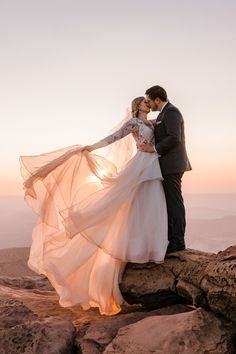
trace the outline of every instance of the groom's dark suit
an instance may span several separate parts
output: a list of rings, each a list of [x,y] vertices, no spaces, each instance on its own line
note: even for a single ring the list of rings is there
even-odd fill
[[[155,145],[157,153],[161,155],[159,159],[162,173],[164,179],[163,184],[166,198],[168,215],[168,228],[169,250],[181,249],[185,247],[184,235],[185,231],[185,211],[181,189],[181,179],[185,171],[191,170],[191,166],[188,159],[185,146],[185,142],[184,123],[183,118],[179,110],[174,106],[168,102],[160,113],[157,119],[154,131],[155,137]]]

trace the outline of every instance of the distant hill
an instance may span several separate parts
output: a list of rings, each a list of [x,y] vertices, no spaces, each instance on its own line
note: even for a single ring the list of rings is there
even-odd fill
[[[226,217],[224,216],[236,215],[236,194],[184,194],[184,198],[187,214],[188,219],[212,219]]]
[[[226,248],[229,246],[236,244],[236,216],[227,216],[222,218],[216,219],[187,219],[186,238],[187,246],[192,248],[209,252],[217,252]]]
[[[29,254],[29,248],[11,248],[9,249],[4,249],[0,250],[0,276],[8,276],[12,277],[25,276],[37,275],[38,274],[34,272],[29,269],[27,265],[27,262]]]
[[[205,251],[216,252],[236,243],[236,195],[192,195],[190,194],[185,196],[185,200],[187,220],[186,239],[188,247]],[[36,221],[36,216],[28,206],[24,202],[23,196],[11,197],[0,197],[0,249],[16,247],[29,247],[31,243],[31,236],[32,230]]]

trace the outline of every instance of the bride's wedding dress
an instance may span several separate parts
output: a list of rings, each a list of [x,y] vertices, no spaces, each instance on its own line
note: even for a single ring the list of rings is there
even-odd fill
[[[99,307],[100,313],[110,315],[118,313],[123,300],[119,287],[119,282],[126,262],[163,262],[167,246],[167,215],[165,198],[162,183],[162,177],[157,154],[137,151],[133,156],[129,155],[128,149],[122,151],[117,143],[131,138],[136,143],[154,143],[153,128],[137,118],[131,118],[117,131],[96,144],[96,149],[110,145],[116,147],[110,154],[111,160],[100,155],[81,151],[81,146],[77,145],[37,156],[21,156],[21,169],[24,180],[25,194],[25,200],[38,216],[38,220],[33,232],[31,249],[28,264],[31,269],[38,273],[47,276],[60,297],[60,304],[65,307],[79,304],[85,309],[92,307]],[[112,163],[112,153],[114,158]]]

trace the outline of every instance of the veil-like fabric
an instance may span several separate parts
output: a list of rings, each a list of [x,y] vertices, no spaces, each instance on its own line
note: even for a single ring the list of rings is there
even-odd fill
[[[102,153],[109,161],[113,162],[117,169],[118,174],[121,170],[122,170],[128,161],[133,157],[136,152],[136,146],[135,141],[132,136],[132,134],[130,134],[125,136],[125,137],[106,147]],[[127,109],[125,117],[110,131],[111,134],[119,130],[128,120],[132,118],[132,114],[130,110],[128,109]]]
[[[33,231],[33,239],[29,264],[31,268],[40,273],[44,271],[43,260],[46,254],[54,249],[58,250],[58,247],[64,247],[70,239],[71,235],[67,227],[69,226],[65,219],[72,213],[75,207],[82,211],[89,205],[94,205],[106,195],[120,172],[136,152],[135,142],[131,134],[110,145],[96,151],[96,153],[81,152],[82,146],[78,144],[46,153],[34,156],[20,156],[21,173],[24,181],[25,200],[28,204],[38,216],[37,224]],[[121,120],[117,126],[112,129],[110,133],[116,131],[131,118],[131,112],[127,111],[125,118]],[[97,243],[99,247],[99,240]]]
[[[74,155],[81,151],[83,145],[77,144],[68,147],[34,156],[20,156],[21,173],[24,181],[24,188],[27,193],[33,192],[30,187],[38,180],[42,180],[52,171]],[[114,164],[114,168],[119,172],[123,169],[126,164],[136,152],[135,142],[130,133],[122,139],[117,141],[110,145],[101,148],[96,154],[107,159]],[[109,132],[112,134],[123,126],[132,116],[131,111],[127,109],[126,116]]]
[[[123,299],[118,284],[124,264],[129,261],[134,262],[163,261],[167,245],[167,218],[165,198],[161,183],[162,177],[157,154],[149,154],[137,151],[132,134],[129,134],[95,153],[83,152],[80,144],[35,156],[21,156],[20,160],[25,192],[25,200],[38,216],[37,223],[33,230],[32,237],[32,242],[28,264],[31,269],[40,274],[46,275],[60,296],[60,305],[65,306],[71,306],[78,303],[85,309],[94,306],[99,307],[100,313],[111,315],[119,312]],[[147,139],[153,139],[153,131],[143,125],[141,130]],[[130,124],[130,112],[112,131],[116,131],[125,124]],[[101,143],[96,146],[103,146],[104,138]],[[135,128],[141,123],[136,122]]]

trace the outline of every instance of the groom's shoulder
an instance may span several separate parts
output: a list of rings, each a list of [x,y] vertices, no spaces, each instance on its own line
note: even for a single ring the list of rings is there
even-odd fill
[[[171,112],[176,112],[182,116],[181,112],[180,111],[176,106],[169,102],[168,103],[166,106],[166,110],[164,111],[168,112],[167,111],[169,112],[173,111]]]

